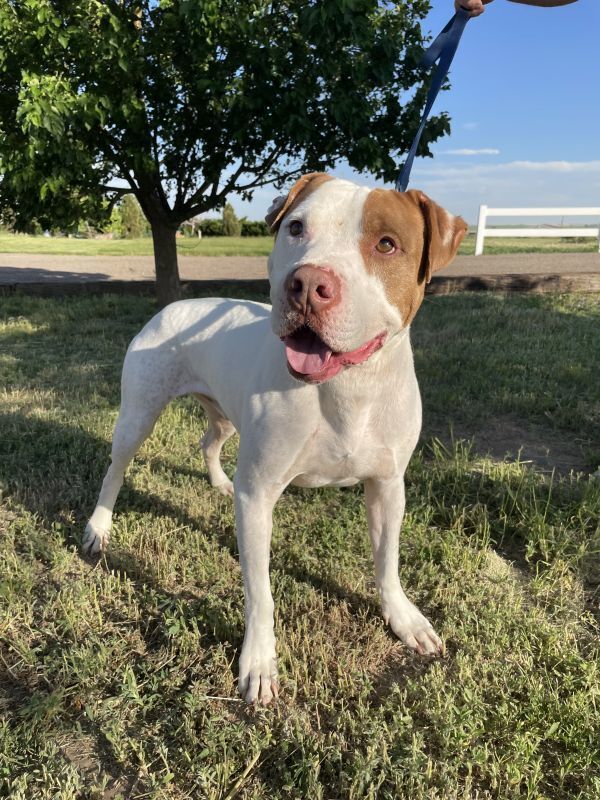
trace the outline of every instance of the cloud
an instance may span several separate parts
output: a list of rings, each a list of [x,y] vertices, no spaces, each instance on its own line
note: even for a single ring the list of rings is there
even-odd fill
[[[500,176],[523,172],[554,173],[582,173],[586,174],[600,173],[600,160],[583,162],[558,161],[536,162],[527,160],[507,162],[496,164],[471,164],[463,166],[446,165],[446,164],[433,161],[422,162],[415,167],[415,174],[431,177],[440,177],[453,178],[467,175],[471,178],[475,177]]]
[[[466,122],[462,124],[462,128],[466,130],[476,130],[479,124],[478,122]]]
[[[577,162],[563,161],[537,162],[527,161],[513,161],[504,166],[518,170],[531,171],[558,172],[569,173],[577,173],[600,172],[600,161]]]
[[[483,204],[493,207],[585,206],[600,207],[600,161],[540,161],[520,160],[492,163],[487,159],[457,162],[446,159],[441,155],[433,159],[418,159],[412,172],[410,187],[421,189],[443,206],[472,222],[476,222],[478,205]],[[246,215],[252,219],[262,219],[278,191],[269,186],[256,191],[252,202],[244,202],[234,195],[230,198],[238,215]],[[391,188],[391,183],[386,184],[355,172],[345,165],[332,171],[335,176],[373,187]],[[580,221],[598,223],[598,218]]]
[[[476,219],[478,205],[485,204],[492,207],[587,206],[599,207],[600,161],[533,161],[525,160],[500,163],[469,162],[461,165],[445,162],[440,158],[432,160],[421,160],[415,166],[411,179],[411,188],[420,188],[441,204],[471,221]]]
[[[460,149],[454,149],[443,151],[442,152],[449,155],[464,156],[487,155],[500,155],[500,149],[490,148],[473,149],[465,148]]]

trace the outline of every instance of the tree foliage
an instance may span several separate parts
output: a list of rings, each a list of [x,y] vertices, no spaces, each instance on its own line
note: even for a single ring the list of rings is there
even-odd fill
[[[242,231],[242,222],[238,219],[232,206],[230,203],[226,203],[224,207],[222,217],[224,234],[227,236],[240,236]]]
[[[127,193],[123,198],[119,204],[119,208],[121,220],[121,236],[124,238],[138,238],[144,236],[148,230],[148,226],[139,203],[133,194]]]
[[[194,215],[222,207],[232,191],[248,199],[255,188],[269,184],[280,185],[303,170],[325,169],[346,158],[354,169],[392,181],[397,168],[395,155],[408,149],[424,99],[423,75],[416,65],[422,42],[419,21],[430,7],[427,0],[391,4],[374,0],[289,0],[277,4],[266,0],[113,0],[0,0],[0,141],[1,203],[11,206],[18,222],[37,217],[42,224],[65,225],[79,218],[109,218],[112,204],[124,191],[114,183],[118,177],[136,197],[153,230],[160,300],[174,299],[178,292],[175,244],[176,227]],[[448,119],[442,114],[429,122],[420,153],[428,153],[428,144],[448,130]]]
[[[255,221],[246,219],[245,217],[241,219],[241,236],[245,237],[269,236],[269,227],[264,220]]]
[[[203,237],[220,237],[225,235],[222,218],[209,218],[200,220],[199,227]]]

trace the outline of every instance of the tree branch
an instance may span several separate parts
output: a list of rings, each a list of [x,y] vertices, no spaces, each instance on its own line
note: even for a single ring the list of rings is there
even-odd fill
[[[183,221],[214,206],[215,201],[225,199],[231,191],[242,191],[267,185],[281,179],[286,179],[299,171],[300,166],[289,172],[266,181],[264,175],[281,156],[284,148],[281,146],[273,148],[270,154],[264,158],[259,169],[260,177],[250,183],[243,186],[237,186],[236,182],[241,175],[249,169],[243,159],[236,170],[227,180],[223,188],[219,189],[218,180],[212,183],[212,189],[208,198],[211,202],[198,202],[210,184],[208,180],[204,182],[185,203],[180,206],[176,218]]]
[[[234,187],[238,192],[270,185],[280,180],[287,180],[288,178],[295,177],[301,169],[301,165],[297,165],[294,169],[270,179],[258,179],[251,183],[241,187]],[[198,214],[206,212],[219,203],[200,203],[196,205],[185,209],[186,215],[179,220],[179,224],[184,221]],[[225,200],[228,193],[233,190],[230,186],[218,193],[211,193],[211,200]]]
[[[122,174],[122,178],[127,181],[130,186],[133,193],[139,192],[139,187],[136,183],[132,172],[126,164],[118,154],[119,144],[112,137],[108,130],[104,129],[102,132],[103,136],[106,137],[106,141],[100,141],[100,148],[104,153],[106,158],[119,168]]]
[[[108,187],[100,187],[114,192],[114,196],[111,198],[109,198],[108,212],[111,214],[118,200],[125,195],[131,193],[126,189],[121,189],[115,190]]]

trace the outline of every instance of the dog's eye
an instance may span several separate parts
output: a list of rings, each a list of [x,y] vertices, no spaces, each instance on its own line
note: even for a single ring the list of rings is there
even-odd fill
[[[296,237],[301,235],[303,231],[303,224],[298,220],[293,220],[289,225],[289,231],[290,235]]]
[[[396,249],[393,240],[388,237],[384,237],[380,239],[376,246],[376,250],[380,253],[385,254],[391,253]]]

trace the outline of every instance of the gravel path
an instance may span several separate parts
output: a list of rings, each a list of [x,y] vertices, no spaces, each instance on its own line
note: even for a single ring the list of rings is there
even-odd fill
[[[47,282],[124,281],[149,280],[154,279],[154,262],[152,256],[76,256],[20,254],[0,254],[0,284],[19,284]],[[600,254],[596,253],[535,253],[527,254],[472,256],[460,256],[440,274],[447,277],[499,275],[600,274]],[[202,257],[182,256],[179,260],[180,273],[183,280],[210,280],[259,279],[267,277],[267,259],[263,257],[229,256],[215,257]]]
[[[155,276],[153,256],[82,256],[15,254],[0,254],[0,283],[32,283],[46,280],[63,282],[117,280],[122,281],[153,280]],[[183,280],[212,280],[248,278],[267,278],[267,259],[263,257],[197,257],[183,256],[179,258],[180,274]]]

